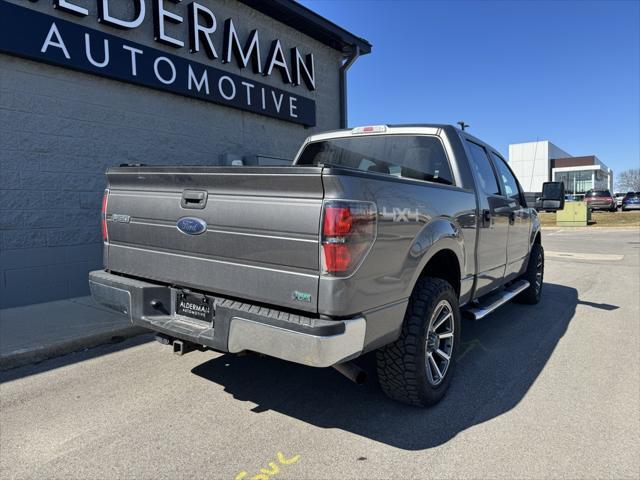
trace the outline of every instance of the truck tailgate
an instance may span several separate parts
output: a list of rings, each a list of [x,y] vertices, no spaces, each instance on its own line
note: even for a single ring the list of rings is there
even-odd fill
[[[319,275],[319,227],[323,198],[322,169],[315,167],[119,167],[107,171],[109,193],[106,214],[109,241],[105,249],[105,265],[110,271],[218,294],[316,312]],[[194,217],[206,222],[206,229],[200,234],[187,234],[177,228],[178,220],[185,217]]]

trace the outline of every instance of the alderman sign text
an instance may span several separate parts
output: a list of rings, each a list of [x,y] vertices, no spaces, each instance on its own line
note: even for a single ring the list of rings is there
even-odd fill
[[[309,98],[288,92],[237,74],[136,43],[117,36],[92,29],[0,0],[0,51],[19,56],[127,82],[245,110],[308,126],[316,126],[315,102]],[[236,63],[239,69],[256,75],[269,76],[277,72],[284,83],[294,85],[300,89],[315,90],[314,57],[308,52],[305,56],[294,46],[286,56],[279,39],[273,40],[266,56],[260,51],[259,32],[254,30],[244,39],[239,39],[232,19],[226,19],[219,30],[215,13],[193,1],[186,9],[187,18],[164,9],[162,0],[152,0],[155,40],[175,48],[188,48],[193,55],[202,52],[201,56],[211,62]],[[146,9],[145,0],[136,0],[136,17],[132,19],[119,19],[109,13],[109,0],[98,0],[99,23],[123,30],[137,28],[144,20]],[[165,31],[165,23],[182,23],[189,22],[189,38],[184,40],[171,37]],[[87,16],[88,12],[77,3],[61,0],[53,2],[59,10],[78,16]]]

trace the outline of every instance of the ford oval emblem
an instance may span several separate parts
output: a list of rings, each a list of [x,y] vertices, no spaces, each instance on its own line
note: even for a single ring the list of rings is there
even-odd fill
[[[207,225],[205,221],[201,219],[193,217],[183,217],[177,220],[176,226],[179,230],[184,233],[190,235],[197,235],[201,234],[206,231]]]

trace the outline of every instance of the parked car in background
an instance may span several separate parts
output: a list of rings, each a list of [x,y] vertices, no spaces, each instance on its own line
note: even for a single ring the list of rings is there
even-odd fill
[[[609,190],[589,190],[585,195],[585,201],[592,210],[604,210],[615,211],[617,210],[616,203],[614,198],[611,194]]]
[[[640,192],[628,192],[623,198],[621,207],[622,211],[632,210],[636,210],[640,209]]]
[[[625,193],[615,193],[614,196],[616,203],[616,207],[619,208],[623,205],[622,204],[623,200],[626,195]]]

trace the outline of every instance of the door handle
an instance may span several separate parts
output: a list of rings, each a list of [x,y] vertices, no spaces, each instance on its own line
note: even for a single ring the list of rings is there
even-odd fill
[[[482,216],[484,225],[486,226],[490,226],[491,224],[492,215],[490,210],[486,209],[485,208],[482,212]]]
[[[512,225],[515,223],[515,216],[516,216],[515,212],[510,212],[509,217],[509,224]]]

